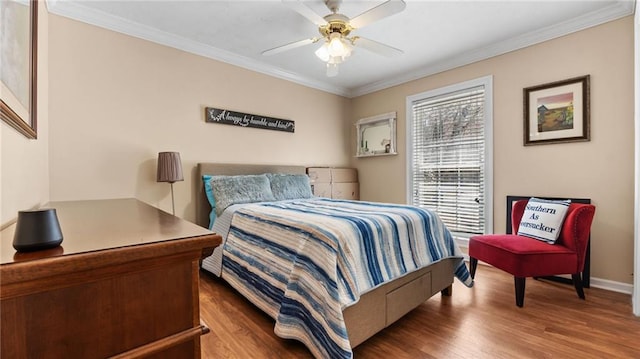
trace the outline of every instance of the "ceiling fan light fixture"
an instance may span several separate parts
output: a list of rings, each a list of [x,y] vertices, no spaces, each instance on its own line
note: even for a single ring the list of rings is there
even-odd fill
[[[328,48],[329,47],[327,42],[324,43],[324,44],[315,51],[315,55],[321,60],[324,62],[329,62],[330,60],[330,56]]]
[[[326,73],[327,77],[334,77],[338,75],[338,63],[334,63],[328,62],[326,66],[327,66],[327,70]]]
[[[351,53],[352,48],[348,42],[344,40],[342,35],[339,33],[332,33],[329,38],[328,47],[328,51],[331,57],[340,57],[344,58],[348,57]]]
[[[344,38],[339,34],[332,34],[332,36],[320,47],[315,51],[315,55],[321,60],[331,66],[331,72],[334,72],[335,65],[342,63],[350,56],[353,48],[349,40]],[[337,70],[335,70],[335,71],[337,75]]]
[[[353,48],[351,40],[338,33],[331,33],[323,45],[315,51],[315,55],[324,62],[326,62],[326,73],[327,77],[334,77],[338,75],[338,65],[346,60],[351,54]]]

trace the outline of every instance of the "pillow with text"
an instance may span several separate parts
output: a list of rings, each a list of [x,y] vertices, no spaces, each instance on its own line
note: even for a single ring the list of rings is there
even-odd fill
[[[570,204],[570,200],[547,200],[536,198],[531,198],[528,202],[521,220],[517,234],[523,236],[529,237],[549,243],[554,244],[558,238],[562,227],[563,222]]]

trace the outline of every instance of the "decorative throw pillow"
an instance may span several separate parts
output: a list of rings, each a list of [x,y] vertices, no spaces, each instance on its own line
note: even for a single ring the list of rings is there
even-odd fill
[[[311,189],[309,177],[304,174],[275,174],[269,173],[267,175],[270,181],[271,190],[276,200],[285,200],[305,198],[309,198],[313,197]]]
[[[212,208],[209,216],[210,220],[209,227],[210,231],[212,229],[216,218],[216,207],[215,198],[213,193],[213,189],[212,185],[211,180],[213,176],[207,175],[202,175],[206,195],[209,202]]]
[[[554,244],[558,238],[567,211],[570,204],[570,200],[553,201],[535,198],[530,198],[527,204],[523,215],[520,224],[517,234],[529,237],[549,243]]]
[[[275,199],[272,193],[269,180],[267,176],[263,174],[260,175],[224,176],[213,176],[211,180],[215,202],[215,206],[217,217],[221,214],[224,209],[233,204],[247,203],[269,201],[274,201]]]

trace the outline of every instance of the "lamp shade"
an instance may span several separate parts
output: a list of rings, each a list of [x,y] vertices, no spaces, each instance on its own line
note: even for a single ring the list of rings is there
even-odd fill
[[[57,216],[56,209],[55,208],[27,211],[19,211],[13,242],[13,247],[20,252],[25,252],[51,248],[59,246],[63,239],[61,230]]]
[[[167,182],[171,183],[184,180],[183,175],[180,154],[177,152],[161,152],[158,154],[157,173],[157,182]]]

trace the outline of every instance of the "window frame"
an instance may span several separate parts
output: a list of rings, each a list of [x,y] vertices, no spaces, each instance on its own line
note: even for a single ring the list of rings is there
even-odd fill
[[[406,160],[406,204],[412,204],[414,188],[413,181],[413,154],[414,154],[412,137],[413,131],[413,103],[419,101],[469,89],[480,86],[484,86],[484,138],[485,142],[484,151],[485,160],[484,162],[485,214],[484,233],[493,233],[493,123],[493,76],[489,75],[475,79],[439,88],[412,95],[406,97],[406,151],[407,155]],[[452,233],[459,245],[466,247],[468,242],[468,235],[464,235],[460,233]]]

